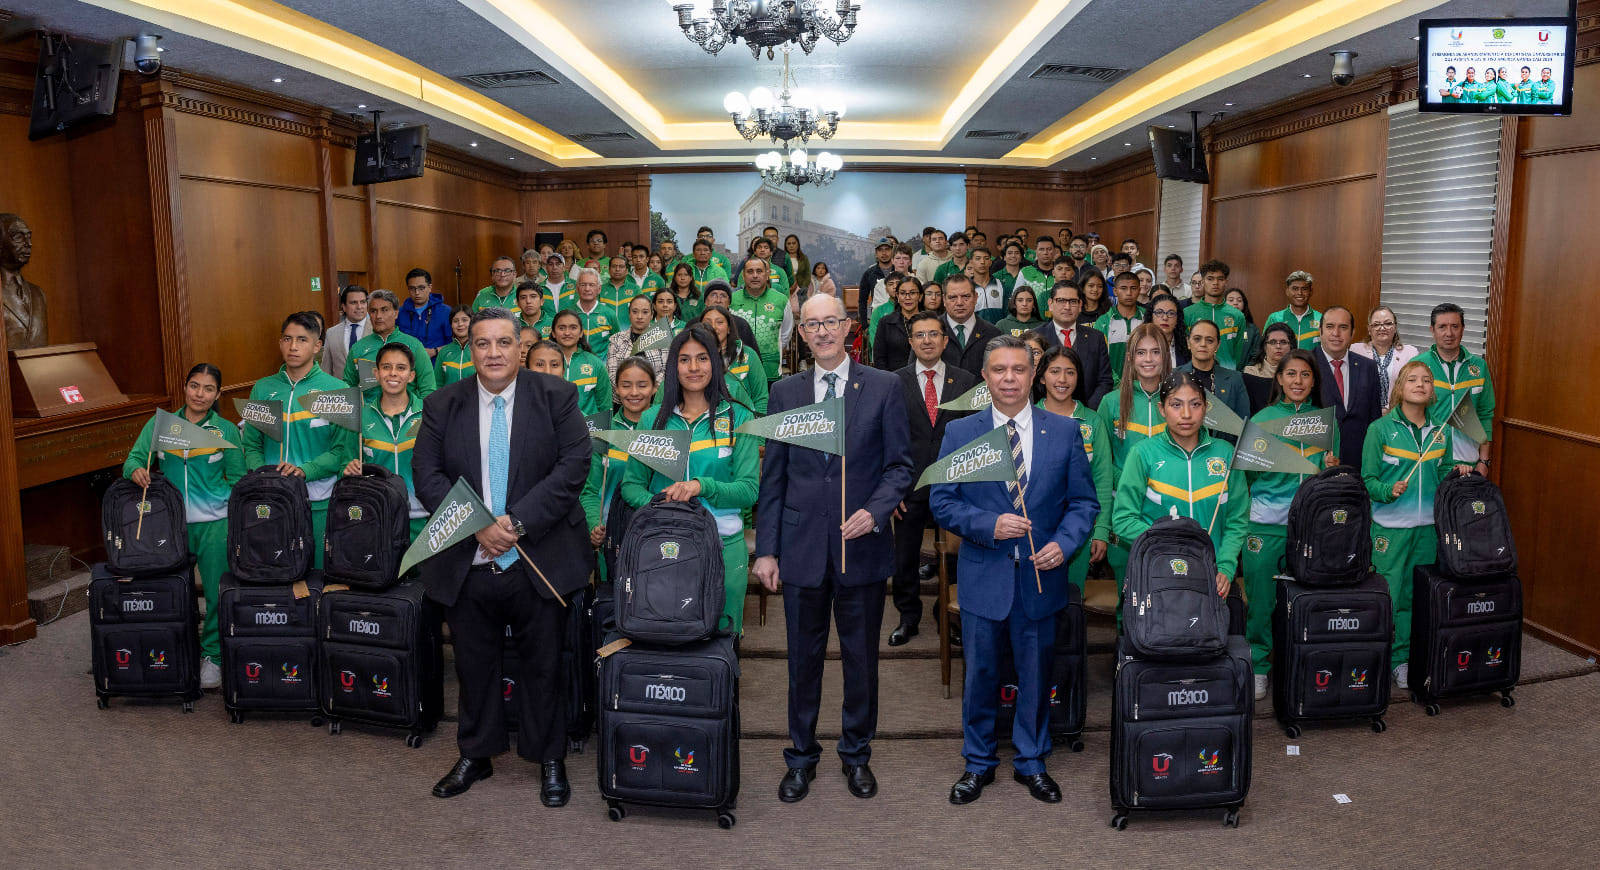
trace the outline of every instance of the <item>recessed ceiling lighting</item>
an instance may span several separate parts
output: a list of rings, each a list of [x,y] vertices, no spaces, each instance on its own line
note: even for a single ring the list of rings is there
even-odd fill
[[[1091,156],[1090,159],[1093,160],[1098,160],[1098,157],[1094,156]]]
[[[1315,77],[1310,73],[1301,74],[1301,78],[1308,79]]]
[[[1225,102],[1224,106],[1229,107],[1231,107],[1235,105],[1235,103],[1231,102]]]
[[[1420,35],[1415,35],[1410,38],[1414,41],[1420,41]]]
[[[511,156],[507,159],[512,160],[518,159],[515,156]]]
[[[272,83],[279,84],[284,80],[280,77],[276,77],[272,79]]]
[[[1167,127],[1170,128],[1176,128],[1176,124],[1168,124]]]
[[[478,147],[478,143],[475,141],[469,143],[470,147],[474,147],[474,148]]]
[[[364,104],[358,104],[357,108],[360,109],[366,109],[368,105]]]
[[[158,52],[164,52],[166,48],[158,46],[157,49]]]

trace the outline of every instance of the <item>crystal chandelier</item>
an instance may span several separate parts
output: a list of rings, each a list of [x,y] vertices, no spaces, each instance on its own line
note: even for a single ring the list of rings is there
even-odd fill
[[[814,135],[825,140],[832,138],[845,111],[843,104],[830,105],[826,110],[806,88],[791,88],[794,82],[789,65],[789,51],[785,48],[783,72],[780,81],[780,91],[775,101],[772,92],[763,87],[756,88],[747,96],[736,91],[725,95],[724,108],[731,116],[738,131],[747,142],[761,135],[769,135],[775,145],[781,140],[786,147],[795,137],[806,143]]]
[[[777,151],[770,151],[757,156],[755,163],[764,181],[775,185],[790,184],[797,189],[806,184],[824,186],[832,181],[843,165],[842,159],[836,155],[825,151],[817,154],[813,163],[804,149],[791,149],[786,158]]]
[[[774,58],[774,46],[795,42],[808,55],[822,36],[837,44],[848,40],[856,28],[859,5],[848,0],[837,0],[834,13],[826,12],[822,0],[712,0],[704,16],[696,17],[695,3],[673,1],[673,9],[677,12],[679,25],[686,37],[715,56],[731,42],[743,39],[758,60],[762,49],[766,47],[768,60]]]

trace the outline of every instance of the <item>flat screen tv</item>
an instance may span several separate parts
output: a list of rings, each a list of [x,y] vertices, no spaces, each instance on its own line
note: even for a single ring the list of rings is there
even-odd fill
[[[356,143],[352,185],[366,185],[419,177],[423,175],[428,139],[428,126],[421,125],[365,134],[358,137]]]
[[[1198,131],[1181,131],[1164,127],[1151,126],[1147,129],[1158,178],[1207,184],[1210,180],[1203,149],[1198,143]]]
[[[115,112],[121,68],[123,43],[103,43],[43,33],[40,38],[39,59],[32,102],[29,136],[30,140],[37,140],[65,130],[69,127],[98,118],[111,117]]]
[[[1515,115],[1571,115],[1576,26],[1572,18],[1547,17],[1543,18],[1495,19],[1486,18],[1420,19],[1418,111]]]

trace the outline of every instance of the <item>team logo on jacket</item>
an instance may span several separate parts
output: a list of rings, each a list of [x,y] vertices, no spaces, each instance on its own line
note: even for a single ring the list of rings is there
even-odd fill
[[[1246,546],[1248,551],[1254,553],[1260,553],[1263,548],[1263,542],[1262,537],[1251,535],[1246,538]]]
[[[363,510],[361,506],[357,505],[352,505],[347,508],[347,517],[349,521],[357,522],[363,519]]]
[[[1350,681],[1348,688],[1356,690],[1364,690],[1367,686],[1369,669],[1361,668],[1352,668],[1350,675]]]
[[[255,506],[255,513],[258,519],[269,519],[271,514],[271,509],[270,505],[264,504],[259,504]]]
[[[714,431],[720,435],[728,435],[731,430],[731,419],[728,417],[717,417],[714,423]]]
[[[1470,375],[1476,377],[1482,374],[1480,367],[1475,364],[1468,364],[1468,371]]]
[[[1226,477],[1228,470],[1227,464],[1224,459],[1214,457],[1207,461],[1207,471],[1211,476]]]
[[[123,648],[116,650],[114,656],[118,670],[125,670],[129,668],[131,664],[132,653],[130,649]]]
[[[1152,756],[1151,761],[1152,771],[1156,780],[1164,779],[1168,777],[1173,756],[1168,753],[1159,753]]]
[[[1482,501],[1473,501],[1470,506],[1474,515],[1478,516],[1482,516],[1486,514],[1486,504]]]
[[[1187,576],[1189,572],[1189,567],[1186,560],[1180,558],[1176,558],[1169,561],[1169,568],[1173,574]]]
[[[248,682],[253,685],[259,683],[262,670],[262,664],[255,662],[248,662],[245,667],[244,672]]]
[[[580,366],[580,373],[583,375],[593,375],[593,369],[592,365],[585,363]]]
[[[389,682],[386,676],[374,674],[371,678],[373,689],[375,696],[385,698],[390,697]]]
[[[673,754],[676,763],[673,768],[679,772],[690,773],[694,773],[698,772],[695,762],[695,755],[693,749],[686,751],[680,747],[675,749]]]
[[[1213,774],[1221,771],[1220,750],[1209,750],[1202,748],[1198,754],[1200,766],[1197,772],[1201,774]]]
[[[1080,436],[1086,444],[1092,440],[1094,431],[1092,425],[1087,423],[1079,423]]]
[[[293,663],[285,662],[280,665],[280,670],[282,681],[287,684],[295,684],[301,682],[298,665]]]
[[[680,553],[680,545],[678,542],[668,541],[660,544],[660,555],[663,560],[674,560],[678,558]]]
[[[1389,540],[1387,537],[1379,536],[1374,539],[1374,549],[1380,553],[1386,553],[1389,547]]]
[[[639,744],[634,744],[629,747],[628,754],[631,767],[635,770],[643,770],[648,758],[650,750],[647,746]]]
[[[1331,517],[1333,524],[1338,525],[1343,525],[1347,523],[1348,519],[1348,511],[1344,509],[1337,509],[1332,512]]]
[[[348,694],[353,692],[357,681],[357,676],[352,670],[342,670],[339,675],[340,684],[343,691]]]

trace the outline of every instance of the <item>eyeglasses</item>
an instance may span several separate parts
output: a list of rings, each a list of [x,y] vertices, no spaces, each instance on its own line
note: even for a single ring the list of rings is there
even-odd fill
[[[830,331],[836,330],[845,322],[842,318],[834,317],[831,317],[820,320],[808,320],[801,323],[801,327],[805,332],[813,334],[825,328]]]
[[[1071,298],[1056,297],[1051,299],[1051,304],[1076,305],[1082,305],[1082,299],[1075,297]]]
[[[1290,342],[1286,339],[1279,338],[1277,339],[1270,339],[1263,342],[1267,346],[1282,346],[1286,347],[1290,345]]]
[[[1177,317],[1177,313],[1172,311],[1166,311],[1159,310],[1152,312],[1152,318],[1167,319],[1174,319]]]
[[[508,274],[515,274],[515,268],[492,268],[489,273],[494,274],[501,275]]]
[[[911,334],[911,338],[915,340],[933,340],[939,338],[944,337],[945,333],[941,330],[930,330],[926,331],[919,331]]]
[[[1394,329],[1397,325],[1391,321],[1389,322],[1374,322],[1368,325],[1370,330],[1383,329]]]

